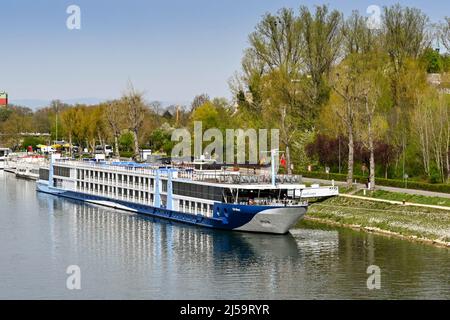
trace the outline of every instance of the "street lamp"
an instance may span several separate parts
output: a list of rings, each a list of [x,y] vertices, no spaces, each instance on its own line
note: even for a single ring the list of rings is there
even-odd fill
[[[57,143],[58,139],[58,102],[57,99],[54,103],[55,111],[55,143]]]

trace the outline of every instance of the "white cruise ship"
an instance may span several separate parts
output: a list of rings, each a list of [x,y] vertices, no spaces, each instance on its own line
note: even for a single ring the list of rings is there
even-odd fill
[[[133,162],[77,161],[51,158],[50,167],[40,167],[37,185],[38,191],[73,199],[173,220],[205,227],[232,230],[281,234],[287,233],[306,213],[308,205],[304,198],[334,196],[338,194],[338,188],[334,186],[309,188],[301,184],[301,176],[266,174],[245,174],[239,171],[230,171],[225,168],[206,170],[200,165],[196,167],[178,166],[164,166],[149,164],[138,164]]]

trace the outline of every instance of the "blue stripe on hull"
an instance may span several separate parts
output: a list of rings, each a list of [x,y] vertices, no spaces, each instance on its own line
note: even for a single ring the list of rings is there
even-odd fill
[[[181,222],[205,227],[231,230],[242,226],[250,221],[257,213],[254,209],[244,213],[244,212],[230,214],[227,212],[232,212],[232,208],[225,208],[230,205],[216,203],[214,206],[214,213],[213,218],[170,210],[163,208],[158,208],[142,204],[140,204],[93,195],[86,194],[70,191],[52,191],[52,189],[44,190],[38,187],[38,191],[58,196],[85,202],[96,201],[105,201],[122,206],[119,209],[127,210],[156,217],[168,219]],[[116,207],[113,205],[99,204],[110,207]]]

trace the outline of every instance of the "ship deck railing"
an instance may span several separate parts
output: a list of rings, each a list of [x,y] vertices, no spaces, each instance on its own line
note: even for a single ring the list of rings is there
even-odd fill
[[[226,184],[272,184],[272,176],[266,172],[262,173],[244,173],[239,171],[221,170],[201,171],[189,168],[181,167],[172,167],[177,173],[172,177],[175,179],[183,179],[187,180]],[[115,172],[125,174],[135,173],[139,174],[148,175],[154,177],[160,166],[136,167],[130,166],[130,167],[111,164],[109,163],[84,162],[62,159],[58,159],[55,164],[64,164],[76,167],[82,169],[107,169],[108,172]],[[302,180],[302,175],[297,175],[277,174],[275,178],[277,184],[301,184]],[[159,175],[162,177],[167,177],[167,171],[162,170]],[[92,177],[85,177],[91,180],[92,182]],[[97,182],[103,182],[101,179]]]
[[[243,205],[248,205],[253,206],[251,205],[260,206],[300,206],[307,205],[309,201],[305,201],[300,199],[272,199],[266,198],[268,199],[257,199],[245,201],[238,201],[238,204]]]
[[[223,172],[219,171],[212,173],[194,172],[191,177],[193,181],[200,181],[216,183],[233,184],[272,184],[272,176],[267,174],[241,174],[243,173],[235,174],[230,174],[230,172]],[[283,175],[279,174],[275,176],[275,182],[278,184],[302,184],[302,176],[298,175]]]

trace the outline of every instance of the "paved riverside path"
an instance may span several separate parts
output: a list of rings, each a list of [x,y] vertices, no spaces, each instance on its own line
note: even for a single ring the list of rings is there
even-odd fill
[[[379,190],[402,193],[427,196],[435,197],[450,198],[450,193],[445,193],[413,189],[409,189],[393,187],[386,186],[376,185],[376,189]],[[313,183],[318,183],[324,185],[331,185],[331,180],[320,179],[312,178],[302,177],[302,182]],[[334,184],[338,186],[345,186],[348,184],[343,181],[334,181]],[[358,183],[353,185],[360,189],[364,189],[366,186],[363,184]]]
[[[437,209],[446,210],[450,211],[450,207],[448,206],[443,206],[426,204],[414,203],[409,202],[405,202],[390,200],[375,198],[345,194],[341,194],[338,196],[344,197],[357,199],[374,201],[392,204],[407,206],[423,207]]]

